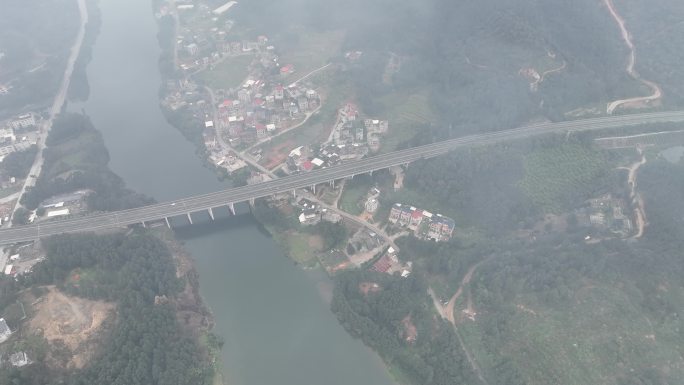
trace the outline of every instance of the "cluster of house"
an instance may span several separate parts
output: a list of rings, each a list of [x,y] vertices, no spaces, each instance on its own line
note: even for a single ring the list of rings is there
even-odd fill
[[[37,143],[38,135],[38,122],[35,114],[31,113],[27,113],[0,123],[0,161],[6,156],[13,152],[25,150]]]
[[[624,213],[628,209],[626,203],[623,199],[616,198],[609,194],[588,201],[588,207],[580,209],[575,212],[579,224],[582,225],[595,228],[601,231],[609,231],[623,238],[627,237],[632,233],[634,226],[632,219]]]
[[[300,172],[307,172],[319,168],[334,166],[345,160],[353,160],[362,158],[372,151],[377,151],[380,146],[380,136],[388,132],[388,122],[374,119],[360,119],[358,110],[354,104],[348,102],[338,112],[338,119],[329,140],[321,146],[317,153],[312,152],[309,148],[302,146],[297,147],[290,152],[283,170],[289,174]]]
[[[453,219],[439,214],[433,214],[426,210],[418,209],[414,207],[395,203],[392,208],[389,215],[389,222],[397,226],[411,230],[417,238],[438,241],[448,241],[451,237],[455,228],[455,223]]]
[[[315,90],[295,84],[285,87],[279,84],[270,86],[275,80],[266,78],[257,80],[248,79],[239,90],[233,93],[236,99],[226,99],[218,105],[218,114],[215,121],[205,121],[205,128],[209,129],[213,127],[215,132],[223,132],[232,146],[250,145],[273,134],[277,130],[285,128],[293,121],[303,118],[307,114],[317,109],[320,104],[320,97]]]
[[[315,225],[322,221],[325,221],[333,223],[339,223],[343,218],[337,213],[321,207],[315,203],[305,198],[300,198],[295,201],[295,206],[300,209],[300,213],[298,217],[299,223],[306,226]]]
[[[233,20],[222,18],[237,2],[230,1],[215,9],[204,3],[190,0],[174,1],[175,9],[171,8],[172,4],[162,4],[156,15],[159,18],[169,15],[177,14],[181,21],[176,38],[176,47],[178,54],[179,68],[186,73],[196,72],[217,63],[223,58],[230,55],[248,54],[263,47],[267,41],[260,38],[258,41],[228,41],[229,34],[234,24]],[[183,23],[187,19],[192,19],[195,23],[191,26]],[[214,23],[206,23],[210,20]]]
[[[31,364],[32,362],[29,358],[25,352],[21,351],[9,355],[9,359],[7,360],[12,366],[17,367],[22,367]],[[0,343],[2,343],[9,339],[12,333],[4,318],[0,318]]]
[[[375,119],[361,119],[359,110],[355,104],[348,103],[338,110],[338,117],[337,122],[331,134],[330,143],[342,148],[350,147],[351,152],[363,156],[369,151],[377,151],[380,147],[380,139],[382,135],[386,134],[389,128],[388,121]]]

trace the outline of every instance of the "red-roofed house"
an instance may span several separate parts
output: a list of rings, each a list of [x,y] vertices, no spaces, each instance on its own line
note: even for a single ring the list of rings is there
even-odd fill
[[[390,268],[392,263],[389,256],[386,254],[378,260],[373,266],[373,270],[383,273],[387,272]]]
[[[293,64],[288,64],[282,67],[281,67],[280,71],[281,75],[288,75],[295,72],[294,71],[295,69]]]
[[[306,172],[313,170],[314,166],[312,162],[308,160],[301,164],[301,169],[304,171],[308,171]]]
[[[259,139],[266,137],[267,133],[267,130],[265,125],[257,123],[255,126],[255,127],[257,138],[261,138]]]
[[[421,210],[416,210],[412,212],[410,221],[408,227],[412,230],[416,230],[421,223],[423,218],[423,211]]]

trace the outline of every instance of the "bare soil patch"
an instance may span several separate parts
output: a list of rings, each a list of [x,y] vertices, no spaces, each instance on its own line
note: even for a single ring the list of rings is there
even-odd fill
[[[102,301],[94,301],[65,295],[53,286],[47,286],[48,291],[35,306],[35,314],[30,322],[30,330],[42,331],[44,337],[52,346],[59,345],[67,348],[73,354],[67,363],[67,368],[82,368],[89,360],[97,346],[96,341],[104,323],[114,316],[115,304]]]

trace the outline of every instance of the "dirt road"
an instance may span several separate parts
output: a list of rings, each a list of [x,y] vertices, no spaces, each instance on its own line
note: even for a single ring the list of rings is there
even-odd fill
[[[432,289],[432,288],[427,289],[438,313],[451,324],[458,339],[462,349],[471,367],[481,382],[486,385],[490,385],[489,384],[484,377],[479,366],[467,348],[457,328],[454,313],[455,303],[462,294],[465,286],[468,285],[472,278],[476,269],[483,263],[489,260],[491,257],[477,263],[470,268],[462,280],[456,293],[450,299],[446,306],[442,305]]]
[[[485,259],[470,267],[470,268],[462,280],[460,285],[456,293],[452,296],[447,304],[444,309],[444,311],[447,317],[447,320],[455,326],[456,322],[454,314],[455,304],[462,294],[465,286],[469,284],[473,276],[475,271],[480,265],[489,259]]]
[[[622,37],[630,52],[626,70],[630,77],[641,82],[652,90],[652,94],[648,96],[617,100],[608,104],[607,108],[607,112],[610,116],[619,106],[646,103],[658,100],[662,97],[662,89],[655,83],[641,78],[635,69],[636,59],[636,48],[632,41],[630,32],[626,29],[624,20],[617,11],[612,0],[603,0],[606,6],[620,29]]]
[[[642,237],[648,223],[646,219],[645,207],[643,199],[637,190],[637,173],[639,168],[644,165],[647,161],[642,149],[638,148],[637,150],[641,156],[641,159],[637,162],[628,167],[629,172],[628,179],[628,183],[630,187],[630,198],[634,206],[635,204],[634,212],[634,216],[637,227],[637,233],[631,238],[637,239]]]

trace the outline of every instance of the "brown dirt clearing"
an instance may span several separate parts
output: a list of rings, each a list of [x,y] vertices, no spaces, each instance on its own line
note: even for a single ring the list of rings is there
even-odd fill
[[[94,339],[104,322],[108,319],[115,308],[114,304],[101,301],[94,301],[65,295],[53,286],[48,286],[48,291],[35,306],[35,315],[30,322],[30,329],[35,330],[41,330],[50,344],[61,342],[70,350],[73,355],[69,361],[67,367],[82,368],[87,362],[95,348]]]

